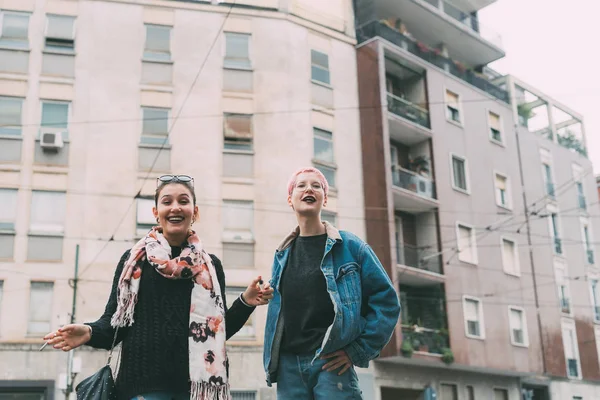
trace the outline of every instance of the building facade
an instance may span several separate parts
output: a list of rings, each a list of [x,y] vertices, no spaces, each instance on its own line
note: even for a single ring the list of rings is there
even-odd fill
[[[369,372],[374,384],[373,399],[426,399],[431,387],[441,399],[559,399],[596,398],[598,361],[595,318],[596,300],[594,220],[586,216],[598,214],[598,203],[590,201],[594,187],[581,116],[512,77],[503,77],[485,66],[505,55],[499,37],[487,31],[477,18],[477,11],[494,1],[463,1],[411,0],[396,2],[381,0],[355,0],[359,89],[364,172],[366,234],[396,285],[403,306],[402,317],[393,341]],[[565,299],[566,292],[578,297]]]
[[[197,1],[146,1],[4,0],[0,2],[0,345],[0,391],[19,390],[39,399],[40,392],[47,398],[64,396],[67,355],[49,348],[39,353],[42,335],[70,321],[75,265],[79,265],[75,321],[93,321],[103,313],[118,258],[155,223],[151,213],[156,177],[164,173],[185,173],[194,177],[201,218],[195,226],[208,250],[223,260],[230,302],[257,274],[268,278],[275,248],[295,226],[295,218],[287,203],[286,182],[292,172],[301,166],[315,165],[327,175],[332,188],[324,218],[365,237],[360,139],[354,27],[350,1],[277,0]],[[262,339],[266,308],[256,310],[248,324],[229,343],[232,388],[237,399],[270,398],[262,366]],[[75,352],[76,383],[102,366],[108,354],[83,347]]]

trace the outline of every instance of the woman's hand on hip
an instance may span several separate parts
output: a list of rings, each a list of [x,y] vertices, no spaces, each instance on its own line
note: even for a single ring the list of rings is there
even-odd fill
[[[91,338],[91,327],[83,324],[70,324],[62,327],[48,334],[43,338],[47,343],[48,345],[52,345],[55,349],[59,349],[65,351],[69,351],[87,343]]]
[[[268,304],[269,300],[273,298],[273,288],[267,283],[263,285],[262,277],[258,276],[252,281],[243,294],[243,299],[248,305],[255,306],[259,306]]]
[[[337,376],[341,375],[352,367],[352,362],[347,354],[344,350],[340,350],[321,356],[321,359],[332,359],[322,367],[322,370],[327,370],[328,372],[332,372],[338,368],[342,367]]]

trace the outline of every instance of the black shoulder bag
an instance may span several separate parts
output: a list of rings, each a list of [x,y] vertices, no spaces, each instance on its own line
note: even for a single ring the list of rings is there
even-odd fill
[[[117,395],[116,388],[110,364],[112,359],[113,350],[117,339],[118,327],[115,330],[115,334],[106,365],[93,375],[81,381],[76,387],[76,394],[77,400],[117,400]]]

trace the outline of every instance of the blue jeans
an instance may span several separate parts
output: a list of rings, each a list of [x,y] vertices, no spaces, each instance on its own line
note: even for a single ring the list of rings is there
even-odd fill
[[[314,353],[301,355],[280,354],[277,377],[277,400],[362,400],[362,394],[358,385],[358,378],[353,367],[338,377],[339,369],[331,372],[321,369],[329,361],[318,359],[311,365]]]

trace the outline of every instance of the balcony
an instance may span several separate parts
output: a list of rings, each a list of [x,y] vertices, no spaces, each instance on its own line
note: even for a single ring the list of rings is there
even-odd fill
[[[591,249],[589,249],[586,251],[587,259],[588,264],[593,265],[595,260],[594,257],[594,251]]]
[[[392,166],[392,172],[394,205],[396,209],[405,210],[412,212],[423,212],[431,210],[438,207],[438,203],[436,199],[435,188],[433,181],[429,178],[403,168],[398,166]]]
[[[412,348],[417,352],[442,355],[445,349],[449,348],[449,339],[447,330],[443,329],[432,329],[423,327],[416,325],[401,325],[403,341],[405,341],[409,343]]]
[[[389,111],[397,116],[407,119],[412,122],[428,129],[430,129],[429,111],[387,92],[388,111]]]
[[[441,259],[439,255],[432,255],[433,251],[424,249],[404,243],[397,243],[397,263],[401,265],[426,271],[438,274],[442,274],[442,270]]]
[[[357,36],[359,44],[375,37],[379,37],[386,40],[407,52],[439,68],[469,84],[506,103],[510,103],[509,95],[507,91],[493,84],[482,75],[477,74],[471,70],[467,69],[463,64],[450,58],[443,56],[440,52],[414,40],[404,35],[397,30],[379,21],[372,21],[360,27],[357,31]],[[407,0],[398,3],[412,3],[412,0]],[[470,47],[465,43],[463,43],[464,48]],[[443,36],[439,34],[438,39]]]
[[[485,65],[505,56],[500,35],[480,23],[475,14],[460,8],[452,2],[445,0],[374,0],[376,18],[388,20],[393,26],[399,27],[396,21],[401,20],[403,32],[406,31],[429,46],[436,46],[443,42],[451,56],[470,65]]]

